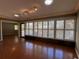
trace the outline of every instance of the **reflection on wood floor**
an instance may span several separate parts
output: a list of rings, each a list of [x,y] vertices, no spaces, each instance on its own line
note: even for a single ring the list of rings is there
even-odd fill
[[[4,38],[4,41],[2,42],[0,42],[0,59],[74,59],[76,56],[77,58],[74,48],[71,48],[58,45],[54,44],[49,44],[42,42],[32,42],[26,41],[23,39],[19,39],[16,37],[8,37]]]

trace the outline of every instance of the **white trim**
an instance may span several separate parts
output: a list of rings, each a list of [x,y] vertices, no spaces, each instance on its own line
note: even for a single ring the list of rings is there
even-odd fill
[[[79,59],[79,54],[76,48],[75,49],[76,53],[78,58]]]

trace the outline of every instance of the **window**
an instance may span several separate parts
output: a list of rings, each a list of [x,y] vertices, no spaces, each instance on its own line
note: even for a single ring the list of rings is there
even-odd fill
[[[56,23],[56,29],[64,29],[64,20],[57,20]]]
[[[60,20],[56,19],[58,20],[53,19],[52,21],[52,19],[48,20],[32,21],[28,22],[27,21],[26,25],[22,24],[21,27],[22,32],[21,30],[22,34],[20,35],[24,36],[25,34],[24,34],[26,30],[26,36],[27,35],[29,35],[39,37],[47,38],[56,39],[70,41],[74,41],[75,37],[74,33],[75,35],[75,22],[74,18],[72,19],[66,19],[65,17],[65,20],[61,19]],[[27,26],[26,27],[26,28],[23,27]],[[25,30],[25,31],[24,32],[24,30]]]
[[[34,29],[37,29],[37,22],[34,22]]]
[[[63,40],[64,39],[63,36],[64,35],[63,30],[56,30],[56,39],[60,39]]]
[[[75,20],[71,20],[73,19],[69,20],[65,20],[65,40],[72,41],[74,41],[74,33],[75,29],[74,31],[75,27]]]
[[[38,37],[42,37],[42,30],[38,30]]]
[[[28,30],[26,30],[26,35],[28,35]]]
[[[54,20],[50,21],[49,22],[49,29],[54,29]]]
[[[47,30],[43,30],[43,37],[47,37]]]
[[[75,22],[74,24],[74,22],[76,21],[72,20],[66,20],[65,22],[66,26],[65,24],[65,29],[74,29]]]
[[[48,37],[50,38],[54,38],[54,30],[49,30],[49,34]]]
[[[28,29],[29,25],[29,23],[26,23],[26,29]]]
[[[28,33],[28,29],[29,23],[26,23],[26,35],[28,35],[29,31]]]
[[[56,23],[56,39],[58,39],[63,40],[64,38],[64,20],[57,20]]]
[[[43,21],[43,29],[48,29],[48,22],[47,21]]]
[[[28,26],[29,29],[33,29],[33,23],[31,21],[29,24],[29,28]]]
[[[48,36],[50,38],[54,38],[54,23],[55,25],[54,20],[50,20],[52,21],[49,21],[49,25]]]
[[[42,29],[42,22],[38,22],[38,29]]]
[[[34,36],[35,36],[39,35],[37,34],[38,30],[37,29],[37,24],[39,23],[35,22],[34,23]]]
[[[25,35],[25,29],[24,28],[25,24],[21,24],[21,36],[24,37]]]
[[[38,37],[42,37],[42,21],[38,21]]]
[[[48,27],[48,22],[47,21],[43,21],[43,37],[47,37],[47,33],[48,29],[47,31]]]
[[[33,36],[33,22],[29,22],[28,25],[29,25],[28,30],[29,33],[28,34],[32,36]]]
[[[33,36],[33,30],[29,30],[29,35]]]
[[[18,25],[14,25],[14,30],[18,30]]]
[[[68,40],[74,40],[74,31],[70,30],[66,30],[65,33],[65,39]]]
[[[37,36],[37,31],[38,33],[37,29],[34,29],[34,36]]]

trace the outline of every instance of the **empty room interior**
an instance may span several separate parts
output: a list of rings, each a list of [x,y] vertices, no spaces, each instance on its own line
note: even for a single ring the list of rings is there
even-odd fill
[[[79,59],[79,0],[0,0],[0,59]]]

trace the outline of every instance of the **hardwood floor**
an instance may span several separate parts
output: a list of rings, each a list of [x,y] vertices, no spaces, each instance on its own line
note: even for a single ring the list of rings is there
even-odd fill
[[[67,47],[54,44],[48,44],[43,42],[39,42],[35,41],[37,42],[33,41],[35,42],[27,41],[23,40],[25,39],[20,39],[17,37],[8,37],[4,38],[4,41],[2,42],[0,42],[0,59],[74,59],[76,56],[77,58],[74,48]]]

